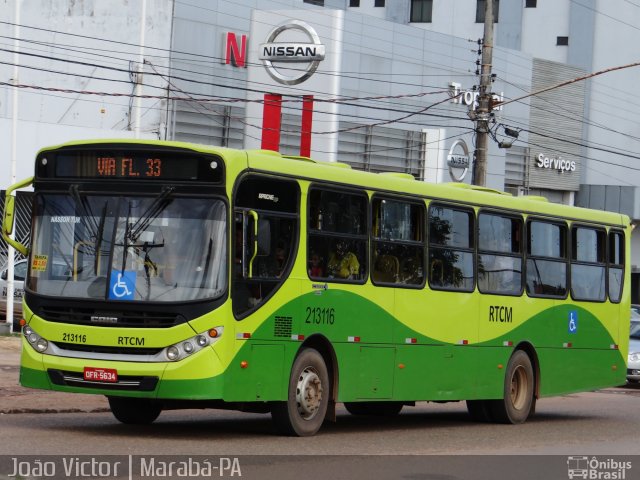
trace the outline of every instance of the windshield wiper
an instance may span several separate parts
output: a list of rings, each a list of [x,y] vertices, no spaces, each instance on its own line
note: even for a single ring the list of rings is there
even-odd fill
[[[169,187],[165,186],[162,191],[154,200],[147,210],[139,218],[129,231],[129,239],[134,242],[136,242],[139,236],[164,209],[168,203],[166,201],[175,189],[174,187]]]
[[[136,245],[138,238],[147,228],[151,223],[164,209],[168,203],[166,200],[174,190],[174,187],[165,186],[157,197],[153,201],[147,209],[132,226],[130,223],[131,215],[131,202],[128,203],[128,210],[125,224],[125,228],[123,242],[122,271],[125,271],[129,247],[139,248],[142,245]],[[165,246],[163,241],[162,244],[154,244],[146,246],[151,248]]]
[[[96,236],[94,249],[95,253],[94,268],[94,274],[98,276],[98,270],[100,255],[101,244],[103,239],[104,228],[106,216],[107,206],[107,202],[105,202],[101,215]]]
[[[72,184],[69,188],[69,193],[74,200],[75,200],[77,205],[81,208],[83,216],[88,228],[90,231],[90,235],[95,238],[98,226],[93,217],[92,211],[85,198],[80,195],[79,188],[78,184]]]
[[[124,272],[126,267],[126,263],[128,251],[128,240],[130,229],[131,205],[131,203],[128,203],[128,210],[126,219],[125,224],[125,229],[123,241],[122,267],[121,271]]]

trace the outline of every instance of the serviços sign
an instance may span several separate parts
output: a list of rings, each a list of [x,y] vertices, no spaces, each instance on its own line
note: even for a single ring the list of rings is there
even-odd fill
[[[560,173],[565,173],[574,172],[576,169],[576,162],[567,160],[559,156],[555,157],[554,156],[550,157],[543,153],[539,153],[536,158],[535,167],[543,169],[556,170]]]

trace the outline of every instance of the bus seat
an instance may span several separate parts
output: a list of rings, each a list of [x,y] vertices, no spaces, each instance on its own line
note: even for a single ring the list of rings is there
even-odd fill
[[[422,283],[422,271],[421,260],[416,257],[409,257],[402,260],[400,271],[400,282],[407,284],[418,284]]]
[[[379,255],[376,260],[372,274],[374,282],[395,283],[398,281],[399,269],[399,261],[397,257],[392,255]]]
[[[432,259],[430,267],[430,283],[440,286],[444,286],[444,268],[442,260],[438,259]]]

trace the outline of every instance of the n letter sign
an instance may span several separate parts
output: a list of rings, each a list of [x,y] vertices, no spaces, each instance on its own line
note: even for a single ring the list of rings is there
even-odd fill
[[[232,32],[227,32],[224,37],[225,52],[224,57],[224,64],[230,64],[236,67],[246,67],[247,37],[246,35],[240,35],[240,42],[238,42],[238,35]]]

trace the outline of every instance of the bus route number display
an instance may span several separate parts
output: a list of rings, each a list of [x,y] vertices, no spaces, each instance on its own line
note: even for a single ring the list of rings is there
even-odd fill
[[[105,150],[95,150],[63,152],[52,154],[43,153],[38,163],[39,171],[38,175],[42,178],[81,178],[147,180],[198,181],[219,182],[223,179],[222,163],[217,157],[188,152],[170,152],[156,151],[138,152]]]
[[[163,176],[162,167],[162,160],[159,158],[147,158],[139,157],[135,158],[129,157],[102,157],[98,156],[96,159],[96,169],[98,177],[118,177],[122,178],[135,177],[154,177],[158,178]]]

